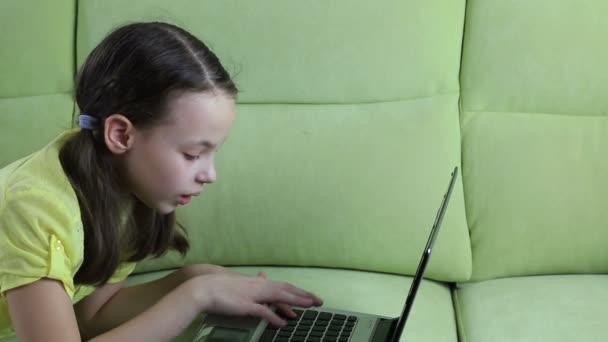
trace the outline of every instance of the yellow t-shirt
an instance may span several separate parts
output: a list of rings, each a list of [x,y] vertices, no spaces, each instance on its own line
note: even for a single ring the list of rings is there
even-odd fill
[[[61,166],[58,156],[59,151],[65,140],[76,131],[68,131],[61,135],[40,151],[0,169],[0,338],[14,334],[4,293],[8,290],[31,283],[43,277],[57,280],[62,282],[73,303],[77,302],[94,291],[94,287],[74,284],[74,276],[83,262],[84,244],[83,226],[80,216],[80,210],[77,198]],[[135,263],[122,263],[108,282],[115,283],[123,280],[135,269]]]

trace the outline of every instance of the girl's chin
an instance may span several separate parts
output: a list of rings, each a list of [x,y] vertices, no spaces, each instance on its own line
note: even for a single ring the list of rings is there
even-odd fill
[[[178,204],[176,203],[170,203],[169,201],[165,201],[153,203],[151,203],[147,201],[143,201],[139,199],[144,205],[162,215],[170,214],[171,213],[175,211]]]
[[[156,206],[154,208],[158,213],[164,215],[169,214],[175,211],[177,206],[178,205],[168,203],[164,203]]]

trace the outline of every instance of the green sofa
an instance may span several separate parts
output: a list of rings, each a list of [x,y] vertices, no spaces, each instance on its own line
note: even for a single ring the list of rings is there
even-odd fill
[[[3,0],[0,7],[0,167],[41,147],[73,122],[72,82],[76,69],[99,40],[115,26],[137,20],[164,20],[183,26],[199,36],[218,54],[241,90],[236,123],[218,158],[218,182],[178,214],[190,232],[192,249],[185,260],[174,254],[141,263],[129,283],[142,283],[189,263],[218,263],[252,275],[263,269],[270,278],[289,281],[320,294],[327,306],[392,316],[398,316],[453,166],[462,167],[434,252],[402,340],[439,342],[562,341],[608,341],[608,83],[608,1],[399,0],[255,0],[134,0]]]

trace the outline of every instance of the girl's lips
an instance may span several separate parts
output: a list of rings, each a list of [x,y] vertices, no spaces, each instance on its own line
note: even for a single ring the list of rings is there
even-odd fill
[[[177,202],[181,205],[184,205],[190,202],[192,198],[192,197],[200,195],[201,191],[200,191],[193,193],[184,195],[180,195]]]
[[[183,205],[189,203],[192,197],[193,196],[187,195],[183,195],[178,198],[178,204]]]

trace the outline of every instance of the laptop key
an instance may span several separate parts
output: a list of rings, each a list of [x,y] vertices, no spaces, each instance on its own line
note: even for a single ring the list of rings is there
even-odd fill
[[[329,323],[329,321],[325,320],[317,320],[315,323],[315,325],[323,326],[327,326]]]
[[[304,312],[303,319],[313,320],[317,317],[318,313],[317,311],[311,310],[307,310]]]
[[[325,336],[331,336],[336,337],[340,334],[338,332],[334,331],[327,331],[325,334]]]
[[[340,337],[338,340],[338,342],[348,342],[349,340],[349,338],[347,337]]]
[[[305,341],[305,337],[299,336],[293,336],[290,341],[299,342],[303,342]]]
[[[317,331],[311,331],[309,335],[309,336],[314,337],[319,337],[319,338],[323,336],[323,332]]]
[[[311,337],[309,336],[306,340],[306,342],[320,342],[321,340],[321,338],[319,337]]]
[[[259,342],[272,342],[275,335],[277,331],[276,329],[265,329],[265,331],[263,333],[260,337]]]
[[[332,314],[327,312],[321,312],[318,317],[319,320],[330,320],[332,316]]]
[[[324,342],[333,342],[337,341],[337,337],[329,336],[325,336],[323,339]]]
[[[355,322],[357,321],[357,317],[355,316],[348,316],[348,319],[346,319],[350,322]]]
[[[317,331],[324,332],[326,329],[326,327],[317,325],[313,326],[312,329],[313,331]]]
[[[351,321],[347,321],[345,324],[346,327],[354,327],[355,323]]]

